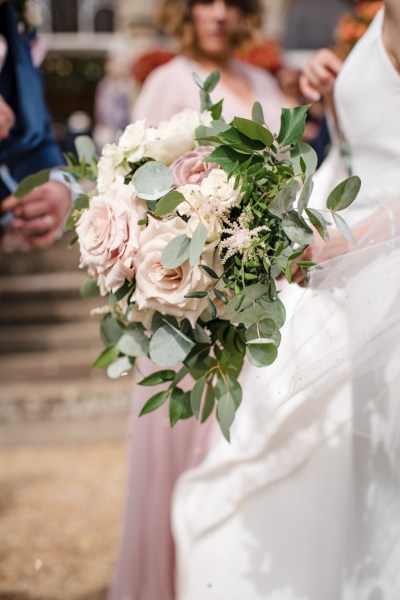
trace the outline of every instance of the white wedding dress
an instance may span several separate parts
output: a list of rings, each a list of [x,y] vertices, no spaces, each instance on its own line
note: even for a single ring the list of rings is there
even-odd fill
[[[351,149],[353,172],[362,178],[361,196],[343,215],[352,226],[367,222],[366,233],[354,251],[326,263],[323,269],[314,272],[309,290],[287,285],[280,295],[289,312],[277,363],[264,370],[248,367],[242,377],[244,397],[233,428],[231,445],[218,436],[204,463],[182,475],[174,492],[173,523],[177,553],[177,599],[190,600],[400,600],[400,237],[400,78],[382,45],[382,11],[346,62],[335,87],[338,118]],[[337,176],[334,153],[320,173],[320,191],[331,174]]]

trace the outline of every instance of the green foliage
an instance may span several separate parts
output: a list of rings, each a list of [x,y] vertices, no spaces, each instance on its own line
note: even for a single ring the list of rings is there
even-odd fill
[[[171,170],[162,163],[154,161],[148,161],[138,169],[136,171],[133,176],[132,181],[139,197],[147,201],[154,201],[166,195],[171,190],[173,183],[173,178]]]

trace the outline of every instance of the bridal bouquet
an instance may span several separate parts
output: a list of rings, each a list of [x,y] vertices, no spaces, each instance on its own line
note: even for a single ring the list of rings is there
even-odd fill
[[[245,357],[256,367],[266,367],[276,359],[285,317],[285,309],[276,290],[275,278],[283,273],[290,282],[293,263],[307,269],[312,263],[300,260],[304,251],[313,242],[315,230],[327,241],[327,222],[323,213],[308,207],[317,160],[311,147],[301,141],[308,106],[282,110],[280,134],[274,136],[266,126],[260,103],[254,105],[251,120],[237,117],[227,124],[222,117],[222,101],[212,105],[210,94],[218,80],[218,73],[212,73],[205,82],[196,77],[202,100],[202,113],[185,110],[155,128],[147,126],[144,120],[128,125],[116,144],[106,145],[98,164],[85,140],[78,141],[79,163],[70,158],[69,170],[78,178],[96,178],[96,189],[76,198],[68,226],[75,229],[81,253],[80,267],[87,270],[89,277],[86,294],[99,294],[108,298],[108,305],[101,308],[101,333],[106,347],[93,366],[107,368],[110,377],[117,378],[129,371],[138,357],[149,357],[155,366],[154,373],[139,382],[145,386],[165,384],[165,389],[154,394],[142,408],[141,414],[147,414],[168,401],[171,425],[190,416],[205,422],[214,409],[224,435],[229,439],[229,431],[241,402],[242,392],[238,379]],[[359,178],[351,177],[334,189],[327,201],[327,210],[345,236],[352,236],[338,213],[354,200],[360,185]],[[184,391],[179,384],[187,374],[193,378],[192,391]]]

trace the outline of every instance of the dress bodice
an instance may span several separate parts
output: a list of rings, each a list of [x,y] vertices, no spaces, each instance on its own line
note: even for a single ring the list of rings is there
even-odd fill
[[[344,64],[335,86],[335,100],[340,128],[350,147],[352,171],[362,179],[362,196],[376,197],[377,190],[400,190],[400,76],[389,58],[382,39],[382,30],[384,13],[382,9],[377,15],[367,32],[356,46]]]

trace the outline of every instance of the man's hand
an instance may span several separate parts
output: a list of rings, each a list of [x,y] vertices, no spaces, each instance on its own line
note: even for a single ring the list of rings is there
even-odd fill
[[[312,101],[316,101],[320,100],[321,96],[331,93],[337,77],[341,69],[342,63],[332,51],[328,49],[322,49],[315,54],[311,59],[300,77],[300,89],[303,95],[308,99]]]
[[[15,117],[14,113],[7,103],[4,100],[0,95],[0,141],[8,137],[10,131],[14,125],[15,121]]]
[[[71,205],[71,193],[67,186],[57,181],[50,181],[38,187],[20,200],[11,195],[2,202],[1,211],[14,211],[15,219],[9,227],[10,231],[18,232],[30,246],[38,248],[45,248],[49,246],[60,237],[63,224]]]

